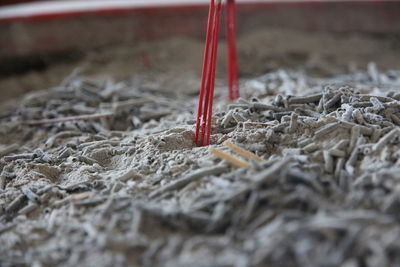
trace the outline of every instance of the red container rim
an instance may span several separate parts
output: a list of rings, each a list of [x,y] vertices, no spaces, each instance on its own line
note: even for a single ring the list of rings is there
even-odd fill
[[[84,14],[96,14],[115,13],[133,10],[168,8],[175,8],[179,9],[208,6],[209,0],[124,0],[106,1],[102,0],[82,1],[71,0],[69,1],[40,1],[28,3],[11,5],[0,7],[0,22],[10,22],[22,20],[53,19],[64,17],[69,17],[78,16]],[[238,5],[269,5],[302,4],[308,4],[341,3],[348,4],[352,3],[389,2],[399,2],[396,0],[237,0]]]

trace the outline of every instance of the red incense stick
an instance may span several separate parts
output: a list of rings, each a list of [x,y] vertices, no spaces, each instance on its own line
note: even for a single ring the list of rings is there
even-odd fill
[[[235,0],[227,0],[227,33],[228,53],[227,57],[228,61],[227,63],[228,67],[228,83],[229,95],[228,95],[230,102],[240,97],[239,89],[238,68],[237,60],[236,43],[236,7]]]
[[[221,1],[219,1],[216,12],[214,24],[213,34],[212,47],[211,56],[211,60],[209,68],[208,80],[207,89],[208,94],[206,94],[207,102],[208,106],[209,107],[205,106],[206,109],[204,114],[204,118],[203,120],[207,123],[204,123],[204,127],[203,127],[205,135],[204,140],[204,145],[209,145],[210,143],[211,128],[212,120],[212,110],[214,95],[215,79],[216,65],[218,46],[218,38],[220,21],[221,11]]]
[[[199,138],[200,133],[201,117],[203,110],[204,99],[206,79],[207,74],[210,45],[211,40],[212,36],[212,28],[214,17],[215,7],[214,0],[211,0],[208,17],[206,35],[206,39],[204,52],[203,59],[202,74],[201,79],[199,99],[197,117],[196,123],[195,142],[198,145],[200,145]]]
[[[214,94],[215,78],[216,64],[218,45],[218,39],[221,10],[221,0],[211,0],[210,5],[207,28],[206,39],[203,61],[202,76],[200,87],[200,91],[198,109],[196,124],[195,142],[198,146],[209,145],[210,141],[212,113],[212,109]]]
[[[218,49],[218,38],[222,5],[221,0],[211,0],[209,10],[204,53],[203,58],[202,74],[196,123],[195,142],[198,146],[210,145],[212,117],[212,110],[214,94],[215,80],[216,64]],[[227,31],[228,53],[228,77],[229,99],[231,101],[240,97],[239,88],[238,69],[236,49],[236,8],[234,0],[227,0]]]

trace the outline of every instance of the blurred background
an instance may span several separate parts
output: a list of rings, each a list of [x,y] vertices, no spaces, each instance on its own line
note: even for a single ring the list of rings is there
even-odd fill
[[[78,66],[84,74],[95,79],[139,79],[150,88],[152,83],[162,83],[166,90],[181,90],[186,93],[196,94],[198,90],[208,6],[209,0],[132,0],[102,1],[98,0],[82,1],[43,1],[1,0],[0,8],[0,103],[30,91],[45,89],[56,85]],[[346,72],[352,69],[365,68],[368,62],[375,62],[380,70],[399,68],[400,56],[400,2],[372,0],[339,1],[325,0],[303,1],[238,0],[238,50],[241,78],[252,77],[280,68],[299,69],[316,76],[326,76]],[[224,33],[222,29],[217,76],[223,85],[225,75],[225,48]]]

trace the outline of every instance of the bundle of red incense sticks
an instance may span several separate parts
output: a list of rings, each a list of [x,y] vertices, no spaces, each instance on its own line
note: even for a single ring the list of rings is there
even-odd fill
[[[217,54],[218,50],[218,39],[222,4],[222,0],[211,0],[208,17],[206,36],[202,70],[197,118],[196,122],[195,143],[199,146],[209,145],[210,142],[212,115],[212,110],[214,94],[215,78]],[[235,0],[227,0],[227,22],[228,56],[228,78],[229,100],[233,100],[239,97],[239,84],[237,70],[236,41],[235,30],[236,19]]]

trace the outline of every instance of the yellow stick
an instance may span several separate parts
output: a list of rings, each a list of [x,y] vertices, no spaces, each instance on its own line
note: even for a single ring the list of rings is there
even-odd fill
[[[265,160],[260,157],[259,157],[253,153],[238,146],[234,144],[227,140],[222,144],[224,145],[231,149],[231,150],[244,157],[250,159],[254,159],[261,162]]]
[[[84,200],[93,196],[94,196],[93,192],[86,192],[78,194],[72,196],[70,199],[71,202],[76,202]]]
[[[240,159],[233,155],[216,148],[211,148],[210,147],[209,152],[215,156],[224,160],[230,163],[235,166],[240,167],[245,167],[247,168],[251,166],[251,164],[241,159]]]

